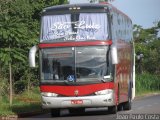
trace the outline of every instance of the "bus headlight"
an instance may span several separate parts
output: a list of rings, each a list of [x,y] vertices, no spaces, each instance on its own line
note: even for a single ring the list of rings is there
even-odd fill
[[[42,92],[41,95],[47,97],[57,97],[58,95],[59,94],[47,92]]]
[[[104,95],[113,93],[113,90],[111,89],[105,89],[107,90],[103,90],[95,92],[96,95]]]

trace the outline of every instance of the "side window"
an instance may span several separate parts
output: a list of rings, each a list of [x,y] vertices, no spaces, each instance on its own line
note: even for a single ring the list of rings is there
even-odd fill
[[[112,79],[114,76],[114,69],[115,71],[114,66],[116,66],[112,64],[111,52],[112,51],[108,50],[106,56],[107,62],[108,60],[107,65],[107,71],[106,75],[111,75]]]
[[[121,23],[120,15],[118,13],[117,16],[118,19],[117,20],[119,26]]]
[[[112,14],[111,17],[111,25],[112,35],[112,39],[115,40],[117,35],[117,30],[116,32],[117,28],[117,15],[114,11],[110,14]]]

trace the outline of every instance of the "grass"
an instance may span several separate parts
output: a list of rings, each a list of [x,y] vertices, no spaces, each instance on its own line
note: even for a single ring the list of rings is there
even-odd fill
[[[13,105],[11,106],[9,105],[9,101],[8,96],[2,96],[0,100],[0,116],[15,115],[27,112],[37,111],[41,111],[40,95],[38,88],[34,88],[34,89],[31,90],[33,91],[26,91],[21,94],[17,95],[15,95],[13,101]]]
[[[13,103],[13,104],[10,108],[9,103],[2,103],[0,106],[0,116],[14,115],[30,112],[41,111],[41,104],[39,103],[31,103],[19,102],[17,103]]]
[[[147,73],[142,73],[144,74],[137,74],[136,77],[136,96],[142,96],[146,94],[159,93],[160,93],[160,77],[159,75],[155,75]]]
[[[15,114],[12,112],[10,107],[9,104],[5,103],[4,104],[1,100],[0,103],[0,116],[13,115]]]

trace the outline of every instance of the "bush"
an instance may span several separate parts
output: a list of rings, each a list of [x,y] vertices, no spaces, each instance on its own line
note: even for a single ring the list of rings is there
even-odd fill
[[[160,76],[158,75],[151,74],[147,73],[142,73],[144,74],[137,74],[136,77],[136,92],[137,94],[142,93],[149,92],[160,91]]]

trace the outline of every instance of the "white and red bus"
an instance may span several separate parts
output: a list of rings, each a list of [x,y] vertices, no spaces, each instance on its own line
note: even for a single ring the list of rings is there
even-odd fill
[[[36,51],[39,51],[40,80],[40,87],[42,102],[42,107],[45,109],[51,109],[51,115],[56,116],[60,115],[60,109],[68,108],[70,112],[83,112],[87,108],[108,107],[108,111],[115,114],[122,105],[124,110],[131,110],[131,102],[135,95],[134,56],[134,47],[132,33],[132,23],[130,18],[108,3],[104,4],[97,3],[95,4],[86,3],[84,4],[74,4],[62,5],[45,8],[42,13],[40,43],[36,46],[32,47],[29,54],[30,66],[35,68],[35,61]]]

